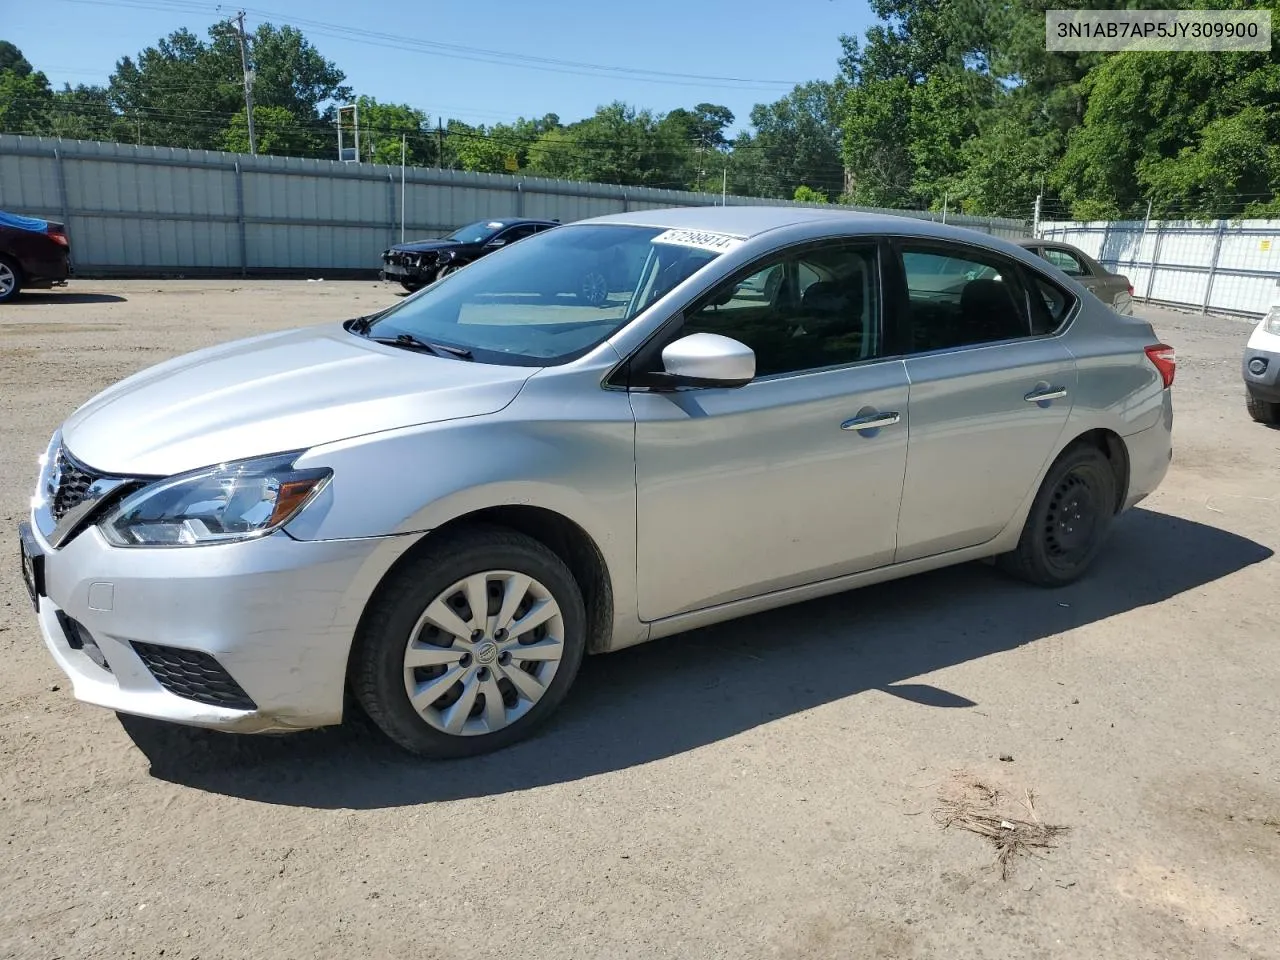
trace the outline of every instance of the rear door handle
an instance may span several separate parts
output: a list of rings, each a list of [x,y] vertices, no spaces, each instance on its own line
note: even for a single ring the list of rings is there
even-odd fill
[[[1033,403],[1037,403],[1055,400],[1065,398],[1068,394],[1066,387],[1048,387],[1031,391],[1024,396],[1025,401]]]
[[[848,431],[862,431],[879,429],[899,423],[901,415],[897,412],[876,412],[856,417],[841,423],[841,429]]]

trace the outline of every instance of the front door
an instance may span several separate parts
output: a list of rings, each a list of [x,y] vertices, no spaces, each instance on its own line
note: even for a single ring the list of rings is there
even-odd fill
[[[960,244],[903,244],[899,263],[905,287],[911,430],[898,533],[897,563],[981,544],[993,538],[1007,525],[1057,446],[1071,409],[1076,383],[1075,360],[1052,329],[1065,314],[1062,301],[1050,306],[1047,295],[1037,289],[1049,313],[1029,301],[1020,266],[1001,257]]]
[[[757,358],[757,379],[738,389],[713,388],[667,393],[631,391],[636,427],[639,613],[648,621],[891,563],[907,448],[908,390],[904,362],[882,358],[881,301],[877,249],[873,242],[815,243],[781,255],[720,286],[686,311],[682,327],[663,340],[698,332],[720,333],[752,346]],[[877,418],[882,425],[858,428]]]

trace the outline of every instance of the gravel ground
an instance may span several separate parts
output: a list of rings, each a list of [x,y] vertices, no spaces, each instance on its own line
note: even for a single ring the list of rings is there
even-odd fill
[[[1161,491],[1124,518],[1091,576],[1058,593],[1020,586],[977,564],[827,599],[589,660],[566,707],[538,739],[481,760],[433,764],[406,759],[354,721],[342,728],[284,738],[240,738],[131,720],[76,703],[41,643],[13,561],[0,564],[0,826],[6,849],[0,868],[0,957],[533,957],[1280,958],[1280,661],[1277,657],[1280,433],[1251,423],[1244,410],[1238,363],[1250,327],[1238,321],[1150,311],[1159,334],[1179,348],[1174,463]],[[0,309],[0,514],[11,549],[47,436],[77,404],[119,377],[174,354],[253,332],[367,312],[396,294],[373,282],[83,282]],[[933,815],[957,776],[977,778],[1015,800],[1031,790],[1039,817],[1069,828],[1041,858],[1021,857],[1003,880],[986,841]]]

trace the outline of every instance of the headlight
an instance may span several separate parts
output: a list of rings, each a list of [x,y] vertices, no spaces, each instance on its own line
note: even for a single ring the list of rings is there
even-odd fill
[[[296,469],[292,465],[300,454],[294,453],[228,463],[157,481],[126,497],[99,525],[105,537],[111,544],[124,547],[191,546],[244,540],[268,534],[292,519],[325,485],[333,472],[327,469]]]
[[[1264,327],[1267,332],[1276,335],[1280,335],[1280,304],[1271,307],[1270,311],[1264,322]]]

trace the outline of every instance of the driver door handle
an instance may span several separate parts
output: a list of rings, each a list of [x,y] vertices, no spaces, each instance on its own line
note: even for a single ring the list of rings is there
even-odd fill
[[[841,424],[841,429],[848,431],[859,431],[877,429],[897,424],[900,420],[900,414],[896,412],[876,412],[850,419]]]
[[[1060,399],[1065,398],[1068,394],[1066,387],[1049,387],[1031,391],[1024,396],[1025,402],[1035,403]]]

